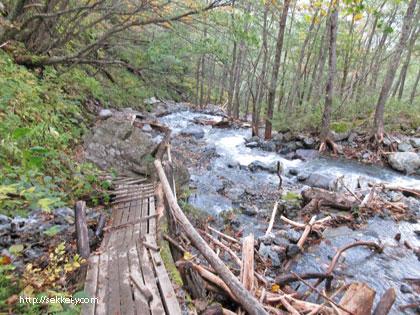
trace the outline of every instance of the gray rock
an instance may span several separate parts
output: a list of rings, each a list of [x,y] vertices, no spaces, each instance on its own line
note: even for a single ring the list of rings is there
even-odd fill
[[[353,143],[356,138],[357,138],[358,134],[354,132],[353,132],[349,135],[348,140],[348,142]]]
[[[360,175],[355,174],[347,174],[337,178],[331,182],[329,188],[330,190],[338,192],[338,191],[343,192],[348,192],[346,188],[346,187],[352,191],[353,192],[358,188]]]
[[[287,247],[286,252],[286,256],[289,258],[293,258],[302,253],[302,251],[300,247],[296,245],[292,244],[289,244]]]
[[[333,141],[338,142],[336,141],[341,141],[345,140],[349,137],[350,133],[350,131],[349,131],[342,133],[336,133],[332,129],[330,134]]]
[[[420,148],[420,138],[412,138],[411,140],[410,138],[410,143],[412,146],[412,147],[416,148]]]
[[[288,152],[292,151],[296,151],[296,150],[298,147],[298,145],[296,141],[289,141],[291,142],[287,142],[285,145],[285,147],[290,151]]]
[[[300,173],[297,177],[298,181],[301,182],[305,181],[309,178],[310,174],[311,173],[307,173],[304,172]]]
[[[257,136],[254,136],[249,139],[245,141],[248,143],[253,142],[257,142],[259,145],[262,141],[261,138]]]
[[[2,214],[0,214],[0,224],[6,224],[11,222],[12,220],[11,218]]]
[[[180,132],[181,136],[182,135],[192,136],[198,138],[203,138],[205,134],[203,129],[197,126],[193,125],[189,126]]]
[[[396,170],[410,174],[414,173],[420,166],[420,159],[418,155],[416,153],[412,152],[396,152],[398,153],[394,153],[389,156],[388,161],[392,168],[396,169]]]
[[[328,227],[324,230],[323,235],[323,237],[328,238],[333,238],[350,235],[353,234],[353,231],[349,228],[345,226],[341,226],[337,228],[332,228]]]
[[[273,242],[274,238],[274,235],[263,235],[259,237],[258,236],[258,241],[259,243],[263,243],[265,245],[269,245]]]
[[[299,174],[299,170],[295,168],[291,168],[290,170],[289,168],[289,174],[295,176]]]
[[[279,133],[273,137],[273,141],[274,141],[276,145],[280,146],[282,144],[283,140],[284,137],[282,133]]]
[[[256,148],[260,146],[260,143],[256,142],[253,141],[253,142],[246,143],[245,146],[249,148]]]
[[[315,173],[311,173],[307,180],[306,179],[305,184],[312,187],[316,187],[323,188],[328,190],[330,186],[330,183],[336,178],[331,176]]]
[[[275,152],[276,150],[276,145],[274,141],[266,141],[262,143],[261,148],[266,151],[271,152]]]
[[[113,116],[113,114],[111,110],[107,109],[102,109],[99,113],[99,118],[103,120],[104,120],[112,116]]]
[[[278,252],[273,251],[269,249],[267,252],[268,252],[268,256],[272,262],[272,266],[275,268],[277,268],[281,267],[281,262],[277,253]]]
[[[400,291],[405,294],[410,293],[412,292],[411,288],[406,284],[402,284],[400,287]]]
[[[289,242],[286,238],[280,237],[275,237],[273,241],[273,243],[284,248],[287,248],[288,244],[289,246]]]
[[[100,169],[105,170],[113,168],[121,173],[135,176],[139,174],[149,175],[154,171],[153,163],[153,159],[150,154],[153,149],[153,144],[149,137],[139,129],[124,121],[120,121],[110,117],[101,124],[90,131],[84,138],[84,151],[86,159],[91,162],[96,164]]]
[[[318,156],[318,152],[317,150],[309,149],[299,149],[297,150],[296,151],[296,156],[301,159],[304,160],[310,159],[314,158]]]
[[[285,142],[289,142],[294,139],[294,137],[292,133],[290,132],[288,132],[283,135],[283,139]]]
[[[270,163],[270,164],[259,161],[254,161],[248,165],[248,169],[252,172],[260,171],[262,170],[267,171],[272,173],[276,173],[277,171],[277,162],[274,162]],[[281,162],[280,164],[280,171],[284,170],[283,169],[283,166]]]
[[[315,147],[315,143],[314,140],[313,140],[309,138],[304,138],[303,140],[303,144],[304,148],[309,149],[313,149]]]
[[[263,244],[265,243],[260,243],[259,246],[259,251],[258,251],[259,253],[264,259],[267,258],[268,254],[269,247],[265,245]]]
[[[284,235],[291,243],[297,243],[299,240],[301,236],[301,233],[298,232],[293,229],[290,229],[286,231]]]
[[[398,144],[398,150],[402,152],[405,152],[411,150],[413,148],[411,144],[407,141],[405,141]]]
[[[392,141],[388,138],[385,137],[383,141],[386,146],[391,146],[392,145]]]
[[[151,132],[153,130],[151,126],[149,125],[151,124],[144,124],[142,128],[143,131],[147,132]]]

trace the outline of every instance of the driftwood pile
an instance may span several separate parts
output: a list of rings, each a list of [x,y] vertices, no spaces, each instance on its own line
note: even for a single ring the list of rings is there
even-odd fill
[[[334,277],[334,270],[343,252],[357,246],[365,246],[378,253],[383,252],[381,243],[357,241],[339,249],[325,272],[297,274],[290,270],[291,263],[299,259],[300,255],[284,262],[282,274],[276,277],[275,282],[269,282],[264,275],[269,266],[257,251],[258,245],[252,234],[245,237],[241,241],[208,225],[200,228],[194,228],[177,203],[169,150],[167,150],[169,161],[162,164],[161,159],[154,160],[160,182],[157,203],[161,205],[160,216],[167,215],[169,235],[162,235],[169,243],[178,268],[181,274],[185,288],[191,295],[193,299],[206,299],[210,292],[216,295],[225,296],[231,303],[223,308],[219,306],[208,307],[202,314],[373,314],[388,314],[395,300],[395,292],[393,288],[388,289],[373,310],[373,303],[376,292],[365,283],[357,282],[333,288],[331,284]],[[304,196],[309,202],[300,214],[299,219],[308,223],[299,223],[280,215],[281,220],[302,232],[297,245],[303,253],[307,239],[311,232],[322,231],[334,220],[329,217],[318,219],[315,214],[320,212],[322,207],[331,207],[343,210],[351,210],[357,207],[362,210],[376,208],[380,206],[391,207],[398,212],[406,211],[403,206],[383,200],[374,190],[379,189],[399,189],[405,194],[420,196],[420,191],[395,187],[385,187],[371,184],[370,192],[364,197],[348,190],[348,194],[342,193],[332,193],[318,188],[308,192]],[[288,285],[293,282],[300,282],[310,289],[305,293],[295,291]],[[184,254],[191,252],[191,246],[195,247],[207,261],[209,265],[201,263],[198,257]],[[277,213],[277,203],[274,208],[266,235],[271,233]],[[323,301],[320,305],[306,301],[311,294],[317,294]],[[232,258],[230,266],[220,258],[226,254]],[[317,279],[314,284],[307,283],[307,279]],[[325,288],[319,288],[320,284],[325,281]],[[339,295],[343,295],[338,303],[336,300]],[[164,154],[157,154],[160,159]]]

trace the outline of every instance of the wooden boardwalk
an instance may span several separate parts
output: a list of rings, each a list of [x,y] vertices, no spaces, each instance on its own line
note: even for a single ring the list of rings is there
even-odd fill
[[[88,262],[88,268],[85,286],[85,291],[89,292],[89,296],[99,298],[96,304],[84,304],[82,308],[82,314],[115,315],[131,314],[144,315],[166,314],[173,315],[181,314],[180,307],[167,272],[160,255],[156,240],[157,225],[153,184],[141,183],[131,183],[127,181],[127,185],[120,185],[120,195],[117,195],[115,205],[111,215],[111,222],[106,232],[98,254],[91,255]]]

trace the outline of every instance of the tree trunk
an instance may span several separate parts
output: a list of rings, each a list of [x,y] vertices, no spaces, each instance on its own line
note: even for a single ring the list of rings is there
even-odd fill
[[[200,108],[203,109],[204,97],[204,81],[205,63],[205,53],[202,57],[201,62],[201,70],[200,74],[201,78],[200,93]]]
[[[329,36],[329,71],[327,84],[326,91],[325,104],[323,116],[322,121],[322,125],[320,133],[320,151],[324,151],[326,148],[326,144],[329,139],[330,129],[330,123],[332,108],[334,93],[334,80],[336,73],[336,66],[337,58],[336,49],[337,35],[338,13],[338,4],[331,8],[330,22],[329,25],[330,29]],[[333,1],[330,2],[333,4]]]
[[[215,67],[216,63],[214,59],[212,62],[209,79],[208,78],[208,83],[207,96],[205,104],[206,108],[209,103],[210,103],[211,99],[211,94],[213,83],[215,72]]]
[[[223,72],[222,77],[220,83],[219,101],[217,102],[220,104],[222,104],[223,100],[223,97],[225,89],[225,85],[228,71],[225,65],[223,65]]]
[[[281,56],[283,44],[284,34],[290,2],[290,0],[285,0],[279,27],[279,30],[277,40],[275,57],[273,66],[273,70],[269,87],[268,104],[266,119],[265,136],[265,140],[271,140],[272,126],[273,112],[275,99],[275,95],[276,89]]]
[[[417,0],[411,0],[407,9],[404,19],[399,42],[395,50],[393,58],[389,64],[388,68],[378,101],[376,108],[374,122],[374,132],[376,141],[382,142],[383,137],[383,133],[384,123],[383,118],[385,109],[385,105],[388,98],[389,92],[391,88],[393,79],[394,79],[396,70],[408,38],[411,23],[417,3]]]
[[[195,105],[198,106],[199,104],[199,96],[200,78],[200,72],[201,60],[202,56],[201,55],[198,59],[196,67],[196,88],[195,101]]]
[[[351,56],[351,52],[353,52],[353,36],[354,24],[355,20],[354,19],[355,15],[353,12],[350,28],[350,44],[348,48],[347,46],[346,52],[347,50],[344,63],[343,76],[341,83],[340,93],[343,95],[347,80],[348,73],[349,71],[349,67]]]
[[[411,96],[410,94],[410,98],[409,102],[411,106],[412,105],[414,98],[416,95],[417,86],[418,86],[420,79],[420,69],[417,75],[416,80],[412,89]]]
[[[299,58],[298,64],[296,72],[296,76],[293,85],[292,89],[291,89],[287,100],[286,107],[287,112],[290,114],[292,110],[292,107],[296,93],[297,90],[299,86],[302,76],[302,74],[301,69],[305,53],[306,47],[307,44],[309,40],[318,15],[319,10],[317,10],[314,14],[313,18],[311,23],[307,34],[302,45]]]

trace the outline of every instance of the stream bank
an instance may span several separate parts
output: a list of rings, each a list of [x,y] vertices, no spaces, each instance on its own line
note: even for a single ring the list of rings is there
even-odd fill
[[[187,167],[191,174],[189,204],[206,212],[214,220],[212,224],[225,232],[238,238],[253,233],[260,244],[260,254],[268,259],[272,268],[267,270],[266,279],[272,282],[281,272],[281,265],[285,252],[277,251],[278,247],[292,248],[301,234],[276,221],[272,237],[263,237],[275,201],[280,202],[280,213],[293,219],[304,205],[300,192],[315,186],[333,190],[345,191],[344,186],[353,191],[368,191],[370,183],[389,183],[393,185],[413,188],[420,187],[420,181],[418,177],[407,176],[385,167],[363,164],[350,160],[325,157],[310,157],[304,161],[297,159],[287,160],[284,155],[250,146],[251,130],[234,125],[226,129],[213,128],[209,125],[201,125],[202,121],[222,121],[225,115],[215,109],[202,112],[174,103],[157,121],[173,129],[171,150],[176,159]],[[377,291],[376,303],[387,288],[394,287],[397,292],[397,299],[392,312],[398,315],[400,306],[419,302],[419,290],[412,282],[404,279],[420,279],[420,263],[415,251],[420,247],[419,233],[420,203],[417,198],[404,196],[401,192],[385,190],[377,193],[388,202],[399,202],[407,206],[404,217],[388,209],[379,209],[368,217],[355,211],[350,228],[345,225],[327,228],[321,236],[322,242],[315,239],[292,269],[296,272],[309,271],[320,272],[325,269],[337,249],[355,240],[382,242],[385,247],[384,253],[379,255],[362,248],[356,248],[346,253],[345,259],[334,273],[338,281],[363,281]],[[274,166],[278,160],[282,165],[283,190],[278,191],[279,180]],[[323,214],[339,218],[349,214],[328,208]],[[408,244],[414,251],[403,245]],[[399,242],[394,239],[398,235]]]

